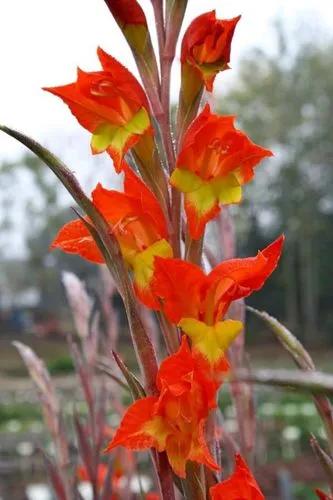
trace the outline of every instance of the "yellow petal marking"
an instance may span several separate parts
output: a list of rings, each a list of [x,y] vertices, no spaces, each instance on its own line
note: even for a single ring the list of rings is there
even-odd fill
[[[202,179],[194,173],[188,170],[180,168],[176,168],[172,174],[170,180],[172,185],[185,194],[186,201],[195,207],[197,214],[201,216],[208,212],[218,203],[226,205],[240,202],[242,197],[242,189],[237,176],[231,173],[223,177],[218,177],[207,181]]]
[[[139,288],[146,288],[149,284],[153,276],[154,270],[154,258],[157,256],[165,258],[169,258],[173,256],[172,249],[170,245],[165,239],[161,239],[153,244],[143,251],[138,253],[133,257],[129,263],[133,269],[134,277],[135,282]]]
[[[189,336],[192,342],[192,348],[202,354],[208,361],[212,365],[219,361],[233,341],[242,330],[243,326],[242,322],[234,320],[227,320],[215,323],[214,325],[210,326],[203,322],[192,318],[184,318],[180,321],[179,325],[184,332]]]
[[[157,442],[156,448],[160,451],[165,450],[166,444],[166,440],[168,436],[172,431],[171,427],[163,417],[158,416],[154,416],[152,419],[147,421],[144,425],[142,429],[143,432],[151,436],[156,439],[156,444]],[[149,418],[149,415],[146,416]]]
[[[123,126],[118,126],[107,123],[98,126],[93,135],[91,141],[91,146],[94,153],[99,153],[103,152],[110,147],[115,150],[121,152],[125,146],[129,138],[133,135],[142,135],[146,131],[150,124],[150,119],[147,110],[142,107],[133,117],[130,121]]]

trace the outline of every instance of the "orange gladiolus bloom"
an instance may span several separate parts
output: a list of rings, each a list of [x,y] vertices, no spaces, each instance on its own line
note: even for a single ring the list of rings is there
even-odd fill
[[[284,236],[280,237],[254,257],[228,260],[223,262],[215,268],[207,275],[197,265],[178,259],[165,259],[155,258],[155,272],[152,285],[154,293],[160,300],[163,310],[170,321],[179,325],[182,329],[191,339],[193,353],[199,353],[210,366],[216,371],[220,371],[220,363],[223,362],[225,352],[230,344],[241,331],[243,326],[241,322],[232,320],[222,320],[232,301],[248,296],[254,291],[259,290],[276,267],[281,253]]]
[[[234,473],[227,480],[223,481],[215,486],[210,488],[211,500],[263,500],[265,498],[247,465],[240,455],[236,455],[236,461]]]
[[[108,446],[106,451],[110,451],[115,447],[121,445],[129,449],[140,450],[154,447],[160,452],[165,451],[168,457],[169,462],[175,473],[181,477],[185,477],[185,467],[188,460],[202,463],[215,470],[219,469],[210,454],[204,438],[204,425],[210,408],[215,407],[215,400],[216,386],[206,378],[199,368],[184,337],[177,353],[168,357],[162,362],[157,379],[157,386],[160,392],[159,397],[147,397],[133,403],[126,412],[114,437]]]
[[[99,183],[92,194],[93,203],[103,215],[109,224],[112,231],[119,243],[124,259],[133,271],[134,277],[134,285],[138,296],[143,303],[152,308],[158,308],[159,304],[151,293],[150,284],[154,271],[154,256],[167,257],[172,257],[172,249],[167,240],[168,236],[165,218],[161,208],[155,197],[145,185],[133,172],[129,167],[125,165],[124,193],[103,188]],[[52,243],[51,248],[59,248],[68,253],[77,254],[93,263],[104,263],[104,259],[87,228],[81,220],[74,220],[64,225]]]
[[[228,20],[222,20],[216,19],[216,14],[214,10],[203,14],[194,19],[187,29],[182,42],[181,55],[181,61],[182,65],[188,65],[194,68],[200,76],[208,91],[212,91],[214,80],[218,72],[229,68],[228,64],[230,60],[231,44],[235,28],[241,16]]]
[[[113,159],[117,172],[122,171],[123,158],[126,152],[138,142],[143,135],[152,134],[152,128],[149,113],[149,105],[144,91],[134,76],[119,62],[100,48],[98,48],[97,54],[104,70],[96,72],[85,72],[79,69],[76,82],[67,85],[45,89],[61,98],[68,106],[81,125],[92,133],[91,146],[92,152],[95,154],[107,151]]]
[[[211,113],[209,105],[206,105],[204,109],[191,125],[185,134],[177,161],[176,168],[171,177],[171,184],[185,195],[185,208],[191,237],[197,239],[202,236],[206,223],[217,215],[220,210],[220,205],[226,205],[240,202],[242,197],[242,185],[250,181],[254,175],[254,168],[266,157],[272,156],[272,152],[255,144],[242,132],[234,127],[234,116],[221,116]]]

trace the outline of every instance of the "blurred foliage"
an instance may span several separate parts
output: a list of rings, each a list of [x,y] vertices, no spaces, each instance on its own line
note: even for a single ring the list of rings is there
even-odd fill
[[[12,294],[34,286],[40,291],[41,299],[39,307],[39,320],[43,320],[51,312],[57,315],[60,309],[66,309],[66,303],[60,277],[61,271],[70,270],[89,282],[96,274],[96,267],[81,259],[58,251],[50,252],[49,246],[60,228],[67,221],[76,217],[72,208],[65,206],[61,197],[63,190],[58,180],[39,159],[27,153],[19,161],[10,163],[6,162],[0,165],[0,181],[2,210],[0,220],[0,231],[10,235],[13,231],[20,232],[20,245],[25,247],[25,256],[24,261],[8,257],[4,260],[4,272],[5,278],[3,286],[8,288]],[[19,211],[16,206],[18,198],[15,193],[23,184],[27,185],[19,199]],[[23,213],[23,220],[18,222],[20,212]],[[3,245],[6,246],[5,237]]]
[[[69,356],[62,356],[49,361],[47,364],[48,371],[49,371],[51,375],[58,375],[72,373],[74,372],[74,366],[72,358]]]
[[[239,77],[232,89],[219,105],[219,112],[237,115],[239,126],[247,132],[254,141],[273,150],[276,156],[258,168],[255,182],[245,188],[246,198],[237,218],[241,254],[253,254],[283,230],[287,239],[281,266],[261,292],[250,298],[249,302],[259,308],[268,310],[281,319],[285,318],[291,330],[297,333],[305,343],[322,342],[324,334],[327,342],[331,342],[330,332],[333,328],[332,298],[333,294],[333,262],[331,258],[331,250],[333,242],[333,151],[332,133],[333,123],[333,74],[331,70],[333,62],[333,45],[317,46],[312,43],[302,45],[295,54],[289,46],[287,39],[279,27],[277,34],[277,50],[273,55],[257,49],[250,52],[241,64]]]
[[[5,404],[0,404],[0,426],[5,423],[12,420],[16,420],[22,422],[28,422],[41,419],[41,411],[38,405],[34,404],[21,403],[17,403]]]

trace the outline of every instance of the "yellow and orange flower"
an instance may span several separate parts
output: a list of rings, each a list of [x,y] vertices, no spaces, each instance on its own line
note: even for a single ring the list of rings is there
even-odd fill
[[[214,80],[218,72],[229,68],[228,64],[230,60],[231,44],[234,32],[240,16],[229,20],[222,20],[216,19],[216,14],[214,10],[203,14],[194,19],[187,29],[183,38],[181,52],[182,73],[184,75],[189,67],[194,69],[206,87],[207,91],[212,91]]]
[[[144,90],[134,76],[118,61],[99,48],[97,52],[103,70],[95,72],[85,72],[79,69],[76,82],[63,86],[46,88],[44,89],[61,98],[69,107],[72,113],[83,127],[92,133],[91,148],[94,154],[101,153],[107,151],[113,159],[117,172],[122,171],[123,158],[127,151],[137,143],[142,137],[153,133],[149,112],[149,106]]]
[[[108,446],[106,451],[110,451],[117,446],[123,446],[129,449],[139,450],[151,448],[155,448],[160,452],[165,451],[172,469],[181,477],[185,477],[186,461],[195,461],[206,465],[214,470],[220,469],[210,455],[204,436],[204,428],[206,419],[211,408],[215,407],[216,385],[209,381],[196,362],[184,336],[179,351],[164,360],[159,370],[157,381],[160,396],[143,398],[133,403],[126,412],[114,437]]]
[[[103,188],[99,183],[92,193],[92,201],[110,225],[110,228],[118,241],[122,252],[123,258],[133,271],[135,289],[138,296],[143,303],[152,308],[158,308],[159,304],[151,291],[150,285],[154,271],[154,260],[156,256],[163,257],[172,257],[172,248],[167,240],[168,234],[164,214],[157,200],[151,192],[129,167],[125,165],[124,193]],[[87,228],[82,220],[74,220],[64,225],[52,243],[51,248],[58,248],[68,253],[77,254],[93,263],[104,263],[104,259]]]
[[[230,344],[241,331],[243,327],[241,321],[227,320],[223,319],[232,301],[248,296],[253,292],[260,289],[276,267],[281,253],[284,237],[280,236],[277,240],[258,253],[256,257],[226,260],[216,267],[207,275],[198,266],[182,260],[169,258],[165,259],[155,258],[155,272],[152,285],[153,291],[158,298],[167,317],[173,323],[178,324],[191,340],[193,352],[200,355],[211,368],[213,372],[225,371],[224,355]]]
[[[264,496],[260,489],[260,488],[250,470],[242,457],[237,453],[234,473],[229,478],[210,488],[211,500],[264,500]]]
[[[272,155],[271,151],[255,144],[242,132],[234,127],[234,116],[221,116],[211,113],[209,105],[206,105],[204,109],[191,125],[185,134],[177,161],[176,167],[170,179],[171,184],[180,191],[184,193],[185,207],[190,234],[192,238],[197,239],[202,236],[206,223],[218,214],[221,206],[240,202],[242,197],[242,185],[249,182],[254,177],[254,169],[263,159]]]

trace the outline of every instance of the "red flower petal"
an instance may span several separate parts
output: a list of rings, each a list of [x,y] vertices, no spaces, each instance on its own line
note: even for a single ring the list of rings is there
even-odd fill
[[[197,266],[188,262],[178,259],[165,259],[155,258],[155,273],[152,286],[155,294],[162,302],[164,311],[169,320],[174,323],[178,323],[182,317],[196,317],[198,309],[200,305],[200,290],[205,279],[203,271]]]
[[[250,470],[245,462],[239,454],[237,453],[234,473],[228,478],[215,486],[210,488],[210,492],[212,500],[264,500],[264,496]]]
[[[105,451],[109,452],[114,448],[118,446],[123,446],[129,449],[137,450],[142,449],[147,449],[156,446],[157,440],[153,435],[145,430],[146,424],[153,418],[154,410],[157,401],[157,397],[148,397],[136,401],[129,407],[124,416],[119,427],[116,432],[113,438],[107,447]]]
[[[93,239],[89,231],[81,220],[73,220],[62,227],[50,246],[51,249],[60,249],[67,253],[76,254],[94,263],[103,263],[104,259]]]

